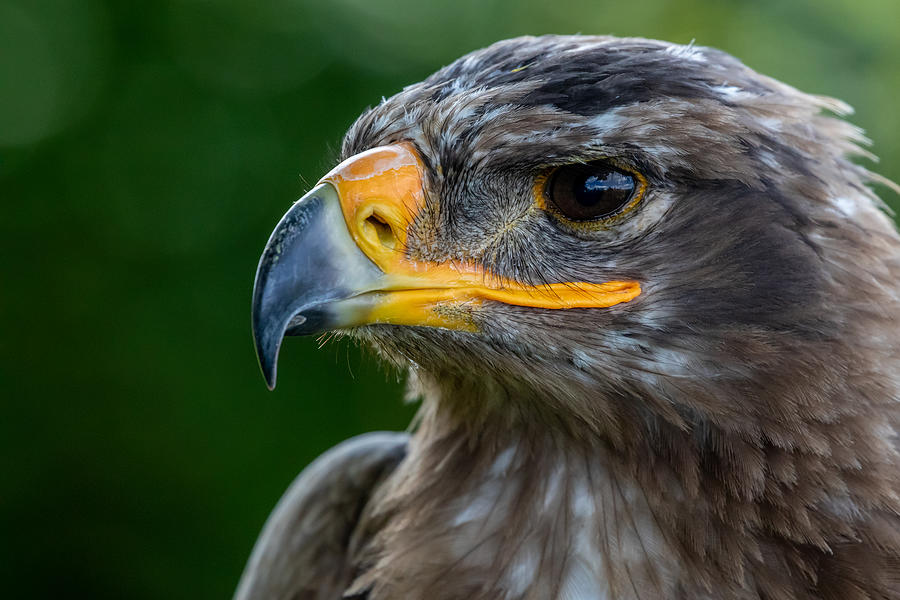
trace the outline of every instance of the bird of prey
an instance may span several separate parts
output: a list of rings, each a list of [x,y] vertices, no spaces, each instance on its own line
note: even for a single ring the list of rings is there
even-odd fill
[[[591,599],[880,600],[900,598],[900,464],[897,445],[900,398],[900,237],[869,184],[891,184],[851,160],[867,141],[859,129],[838,118],[850,109],[838,100],[807,94],[760,74],[715,48],[611,37],[549,36],[511,39],[471,53],[366,111],[345,134],[341,162],[283,216],[262,253],[253,294],[252,321],[261,368],[271,388],[282,336],[337,331],[371,346],[386,360],[409,370],[409,394],[422,400],[410,432],[363,434],[325,453],[298,477],[267,521],[237,589],[238,599]]]

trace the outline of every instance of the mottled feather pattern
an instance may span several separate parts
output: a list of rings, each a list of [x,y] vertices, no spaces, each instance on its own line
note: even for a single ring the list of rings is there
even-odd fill
[[[454,599],[584,599],[884,600],[900,598],[900,459],[897,448],[900,350],[900,237],[869,184],[890,184],[852,161],[868,142],[858,129],[836,117],[850,112],[840,101],[806,94],[753,71],[722,51],[646,40],[575,36],[512,39],[470,54],[367,111],[347,132],[342,155],[410,139],[428,164],[427,205],[410,228],[405,252],[411,259],[478,262],[495,275],[532,283],[636,279],[644,290],[636,300],[606,309],[546,310],[488,303],[470,309],[479,334],[416,327],[368,326],[350,332],[396,365],[410,369],[410,395],[423,401],[405,457],[369,498],[357,524],[346,591],[375,600],[403,598]],[[630,166],[647,176],[650,190],[634,213],[611,228],[575,229],[534,205],[533,179],[550,167],[603,157]]]

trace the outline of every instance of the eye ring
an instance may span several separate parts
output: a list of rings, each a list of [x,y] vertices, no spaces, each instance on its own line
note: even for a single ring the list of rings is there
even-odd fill
[[[607,158],[582,163],[569,164],[556,167],[540,175],[535,182],[535,195],[541,207],[571,226],[583,228],[608,227],[618,221],[639,204],[647,189],[647,180],[640,172]]]

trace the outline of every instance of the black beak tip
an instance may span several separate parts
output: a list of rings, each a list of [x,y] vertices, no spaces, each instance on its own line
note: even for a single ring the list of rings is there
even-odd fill
[[[254,289],[251,316],[251,324],[258,362],[267,386],[270,391],[275,389],[277,374],[277,362],[285,326],[278,318],[273,319],[263,307],[268,305],[264,296],[264,282],[260,282],[260,276],[258,271]]]
[[[273,285],[272,270],[279,261],[278,244],[272,242],[281,232],[276,228],[261,257],[256,273],[252,295],[251,324],[258,362],[267,386],[271,392],[276,386],[278,356],[287,320],[285,303],[278,295],[278,287]]]
[[[276,369],[274,365],[268,370],[263,366],[263,372],[266,382],[267,389],[270,391],[274,391],[276,384]]]
[[[274,389],[276,385],[277,371],[277,360],[281,342],[280,335],[277,339],[276,337],[264,334],[260,335],[260,331],[254,327],[254,338],[257,356],[260,368],[267,386],[270,391]]]

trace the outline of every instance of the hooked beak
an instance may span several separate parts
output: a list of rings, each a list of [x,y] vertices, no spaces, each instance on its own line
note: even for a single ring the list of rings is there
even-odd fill
[[[412,144],[402,143],[368,150],[341,163],[289,209],[273,231],[260,259],[253,290],[252,327],[261,369],[270,390],[275,387],[278,352],[284,335],[306,335],[334,329],[378,323],[438,327],[477,332],[473,313],[485,301],[553,309],[605,307],[631,300],[640,294],[640,284],[629,280],[600,283],[564,282],[538,286],[524,284],[494,275],[475,263],[439,263],[415,260],[406,254],[406,231],[425,206],[424,167]]]

